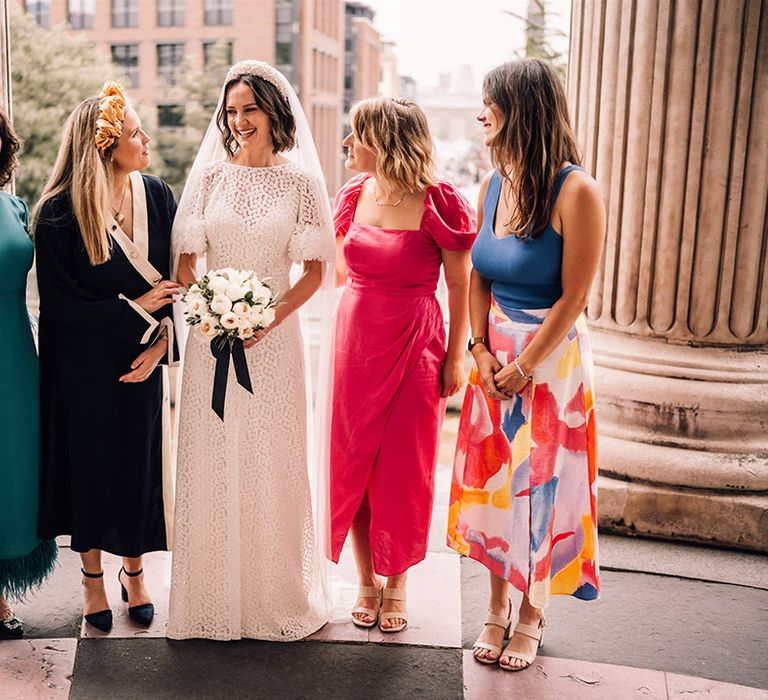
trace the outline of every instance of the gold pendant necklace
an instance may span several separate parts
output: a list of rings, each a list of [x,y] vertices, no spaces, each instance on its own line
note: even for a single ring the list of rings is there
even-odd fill
[[[373,193],[374,201],[377,206],[382,207],[396,207],[400,205],[404,198],[405,194],[403,193],[398,201],[393,204],[385,203],[380,202],[377,196],[376,188],[376,184],[374,181]]]
[[[123,191],[119,206],[116,210],[113,205],[111,205],[115,216],[115,219],[118,225],[122,226],[122,225],[126,218],[125,214],[122,214],[123,203],[124,203],[126,193],[127,189],[128,181],[127,178],[123,188]]]

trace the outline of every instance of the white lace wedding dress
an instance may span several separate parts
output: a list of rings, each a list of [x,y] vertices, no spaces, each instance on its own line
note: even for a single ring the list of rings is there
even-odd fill
[[[314,536],[307,463],[307,432],[304,351],[298,315],[294,313],[246,353],[254,394],[250,394],[238,384],[230,366],[223,423],[210,407],[215,362],[208,343],[197,331],[189,333],[184,360],[179,422],[175,528],[168,638],[293,640],[303,638],[324,625],[318,547]],[[229,267],[254,270],[257,275],[270,278],[274,290],[286,291],[292,264],[307,260],[334,260],[332,242],[320,235],[318,205],[319,187],[301,167],[292,163],[255,169],[218,160],[207,167],[193,205],[195,223],[179,233],[174,245],[179,252],[207,255],[206,269]]]

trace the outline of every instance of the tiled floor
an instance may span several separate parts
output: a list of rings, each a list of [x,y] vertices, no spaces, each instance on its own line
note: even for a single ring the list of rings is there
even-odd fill
[[[472,660],[471,646],[483,619],[488,575],[477,563],[459,559],[444,543],[455,418],[445,424],[438,471],[434,515],[427,559],[410,572],[408,589],[410,624],[403,633],[392,635],[357,628],[348,620],[357,587],[352,553],[347,548],[333,574],[335,609],[330,623],[306,640],[298,643],[171,641],[166,639],[170,554],[152,553],[145,558],[147,582],[156,606],[156,618],[149,630],[133,625],[118,594],[119,559],[105,555],[104,568],[115,624],[108,636],[81,624],[78,556],[63,546],[56,573],[37,596],[16,609],[27,622],[27,639],[0,642],[0,700],[87,698],[275,698],[457,698],[606,699],[659,698],[768,700],[768,691],[720,682],[744,678],[752,686],[768,687],[768,665],[764,653],[768,600],[766,588],[731,585],[758,579],[763,561],[742,560],[735,582],[719,584],[625,571],[604,571],[604,599],[588,605],[571,599],[553,602],[544,648],[531,669],[518,674],[480,665]],[[648,557],[648,571],[686,576],[686,570],[697,574],[708,561],[706,553],[637,541],[630,549],[621,542],[605,550],[614,552],[616,569],[626,569]],[[709,562],[721,571],[708,580],[731,582],[726,566],[734,559],[729,553],[716,553]],[[720,681],[677,674],[680,669]],[[686,569],[680,560],[687,557],[693,563]]]

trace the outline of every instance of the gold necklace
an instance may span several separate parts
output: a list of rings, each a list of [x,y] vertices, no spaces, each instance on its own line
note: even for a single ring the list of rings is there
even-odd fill
[[[126,216],[121,213],[127,189],[128,180],[126,179],[123,189],[122,195],[119,206],[116,210],[113,204],[111,207],[115,214],[115,219],[118,225],[122,226],[122,225],[125,220]]]
[[[404,198],[405,194],[401,195],[400,199],[394,204],[384,203],[380,202],[377,196],[376,189],[376,184],[374,181],[373,193],[374,201],[377,206],[382,207],[396,207],[400,205]]]

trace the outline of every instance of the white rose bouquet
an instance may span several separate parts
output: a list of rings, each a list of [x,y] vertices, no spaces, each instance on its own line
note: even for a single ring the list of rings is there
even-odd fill
[[[199,332],[210,341],[212,353],[216,360],[213,387],[212,408],[223,422],[230,360],[232,359],[238,384],[249,392],[253,393],[245,356],[243,342],[253,337],[255,333],[268,327],[275,320],[275,308],[278,304],[275,293],[264,280],[259,280],[252,271],[226,268],[207,272],[191,286],[182,299],[187,305],[187,325],[198,327]]]
[[[218,341],[221,346],[228,342],[231,347],[236,339],[247,341],[258,331],[268,327],[275,319],[276,296],[267,282],[257,278],[253,271],[226,268],[207,272],[192,285],[182,299],[187,305],[186,324],[197,327],[205,338]]]

